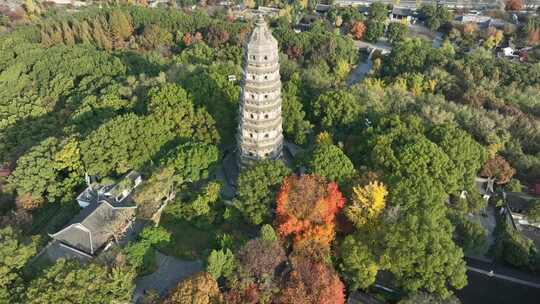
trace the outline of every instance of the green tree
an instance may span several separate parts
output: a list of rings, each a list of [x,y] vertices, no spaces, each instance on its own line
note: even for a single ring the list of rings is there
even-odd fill
[[[173,207],[175,211],[170,212],[176,212],[183,218],[187,220],[196,220],[209,223],[213,222],[215,217],[214,206],[219,200],[220,196],[221,184],[218,182],[210,182],[198,193],[194,197],[189,199],[189,201],[177,201],[175,206]]]
[[[375,42],[376,42],[383,36],[385,32],[386,25],[383,21],[371,19],[369,20],[368,20],[366,24],[367,28],[365,32],[364,37],[366,41]]]
[[[456,126],[448,125],[442,125],[434,128],[428,134],[429,139],[436,143],[449,157],[453,163],[456,173],[460,175],[458,181],[460,189],[471,189],[474,185],[475,178],[478,172],[487,159],[487,151],[467,133]]]
[[[388,25],[388,26],[386,34],[387,38],[393,43],[401,41],[408,35],[409,30],[407,25],[399,22],[393,22]]]
[[[284,86],[282,95],[283,99],[282,109],[283,123],[283,129],[286,136],[291,137],[294,142],[298,144],[303,144],[306,142],[308,133],[311,131],[312,127],[311,123],[305,119],[305,113],[303,109],[303,106],[298,96],[299,92],[300,77],[298,73],[295,73],[289,81]]]
[[[9,178],[9,182],[16,190],[19,195],[30,195],[34,200],[45,199],[52,201],[63,198],[67,200],[73,196],[72,189],[80,183],[81,166],[78,143],[74,141],[66,141],[62,143],[56,138],[51,137],[44,140],[18,159],[16,167],[13,173]]]
[[[455,226],[456,238],[456,243],[462,247],[464,251],[469,252],[477,252],[482,249],[486,242],[487,231],[480,223],[470,220],[463,215],[456,215],[451,218]]]
[[[394,43],[392,50],[392,56],[388,56],[384,58],[383,73],[394,76],[406,73],[423,72],[429,62],[428,56],[430,56],[431,46],[425,41],[418,38],[406,39],[400,42]]]
[[[445,298],[450,295],[449,287],[460,289],[466,284],[465,265],[462,251],[452,240],[453,228],[446,216],[448,193],[453,193],[457,188],[457,175],[453,168],[453,164],[447,154],[439,147],[424,136],[425,128],[419,118],[407,117],[402,119],[395,117],[388,117],[376,122],[374,128],[368,129],[364,136],[368,144],[363,149],[371,156],[365,161],[375,168],[385,173],[384,181],[389,190],[383,229],[376,230],[368,240],[375,243],[380,261],[380,267],[394,274],[398,283],[407,291],[415,291],[421,288]]]
[[[362,106],[356,98],[354,94],[346,90],[335,90],[323,94],[318,97],[313,106],[313,113],[323,128],[338,131],[344,131],[354,126],[359,121],[360,117],[364,110]]]
[[[130,301],[133,293],[135,273],[129,269],[115,267],[111,269],[94,263],[82,265],[76,260],[67,261],[63,259],[59,259],[53,266],[44,270],[43,274],[31,281],[27,290],[25,303],[33,304],[44,303],[64,303],[68,302],[72,303],[91,304],[113,303],[120,301]]]
[[[378,263],[375,259],[375,257],[372,253],[370,248],[366,245],[356,236],[349,235],[345,238],[340,247],[340,255],[341,259],[340,268],[345,279],[350,285],[352,289],[360,288],[365,289],[372,285],[375,282],[379,267]]]
[[[165,244],[170,241],[170,233],[162,227],[158,226],[159,227],[146,227],[140,234],[135,242],[131,242],[124,250],[128,264],[132,266],[137,272],[140,275],[151,273],[154,269],[155,265],[155,249],[157,246]]]
[[[307,163],[309,173],[313,173],[326,178],[331,181],[335,181],[341,183],[345,182],[351,178],[356,172],[351,161],[339,147],[330,143],[318,143],[315,147],[312,154]]]
[[[508,191],[513,192],[522,192],[523,190],[523,186],[519,180],[515,178],[513,178],[505,185],[505,189]]]
[[[125,40],[131,36],[133,32],[133,27],[131,23],[129,15],[123,11],[119,9],[115,9],[110,13],[109,18],[109,24],[111,36],[114,44],[114,48],[122,48]]]
[[[38,240],[36,237],[30,238],[23,236],[20,231],[9,226],[0,230],[0,302],[5,303],[18,303],[24,290],[24,281],[21,276],[21,272],[23,268],[32,257],[37,254],[38,246]]]
[[[263,160],[254,165],[253,167],[243,170],[238,178],[237,187],[237,197],[234,204],[241,212],[248,222],[257,225],[267,222],[271,219],[271,211],[275,203],[276,194],[285,176],[289,175],[291,172],[281,161]]]
[[[156,24],[151,24],[146,26],[145,25],[143,32],[141,37],[140,35],[140,40],[143,47],[147,49],[156,49],[162,47],[168,47],[172,44],[173,40],[172,34],[168,31],[162,28]]]
[[[381,2],[375,2],[370,5],[369,9],[369,13],[368,17],[371,19],[383,21],[387,19],[388,17],[388,13],[389,13],[387,5]]]
[[[449,287],[459,289],[464,287],[467,281],[465,264],[462,250],[452,242],[452,226],[445,216],[442,203],[445,198],[444,187],[438,182],[433,180],[428,176],[420,178],[407,179],[400,182],[393,187],[390,200],[393,206],[401,206],[408,209],[393,225],[385,227],[386,232],[383,241],[382,268],[388,270],[394,274],[398,283],[406,290],[412,292],[423,289],[447,299],[450,294]]]
[[[108,29],[109,28],[106,20],[102,17],[98,18],[94,18],[92,22],[92,36],[94,41],[98,47],[107,50],[111,50],[113,46]]]
[[[265,224],[261,226],[260,233],[260,238],[265,241],[272,242],[279,240],[275,231],[272,226],[268,224]]]
[[[206,271],[216,280],[223,276],[227,278],[231,275],[235,268],[235,259],[233,254],[230,249],[223,249],[219,250],[212,250],[207,260]]]
[[[425,22],[428,27],[433,30],[437,30],[444,24],[451,21],[453,16],[446,6],[442,5],[429,4],[423,5],[420,9],[420,16]]]
[[[540,223],[540,200],[537,199],[529,202],[530,206],[529,210],[527,212],[527,217],[530,223]]]
[[[208,176],[212,169],[217,163],[219,159],[219,151],[216,146],[202,143],[188,143],[177,146],[178,147],[170,152],[167,156],[166,164],[173,167],[176,175],[183,181],[196,182],[202,179],[208,178]]]

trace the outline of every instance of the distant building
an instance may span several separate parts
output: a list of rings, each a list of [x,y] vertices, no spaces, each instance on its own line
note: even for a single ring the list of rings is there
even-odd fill
[[[455,21],[460,24],[465,24],[472,23],[477,25],[479,29],[484,29],[489,27],[493,27],[499,29],[503,29],[508,23],[503,20],[493,18],[488,16],[472,14],[467,14],[456,17]]]
[[[79,205],[84,208],[91,204],[92,202],[96,202],[103,199],[112,200],[120,202],[130,195],[133,190],[140,185],[142,181],[142,177],[137,171],[131,171],[119,182],[117,184],[88,186],[76,199]]]
[[[257,14],[262,14],[269,17],[273,18],[279,16],[281,9],[273,7],[271,7],[259,6],[258,9]]]
[[[390,21],[398,21],[407,20],[407,22],[412,23],[414,19],[413,16],[414,16],[414,12],[413,10],[408,8],[404,8],[394,7],[391,12],[389,16]]]
[[[304,15],[297,24],[296,29],[300,31],[308,31],[316,21],[320,20],[320,17],[316,15]]]
[[[540,229],[540,222],[531,222],[527,216],[528,212],[535,203],[534,199],[525,193],[511,192],[506,194],[506,198],[507,208],[514,222],[519,225],[528,226],[532,226]]]
[[[333,5],[321,4],[320,3],[316,5],[315,10],[318,14],[325,14],[331,10]]]

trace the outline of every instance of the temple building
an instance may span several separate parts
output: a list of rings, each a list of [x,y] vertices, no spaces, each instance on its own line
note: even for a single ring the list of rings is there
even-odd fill
[[[283,149],[281,84],[279,70],[279,53],[277,40],[272,35],[263,17],[259,15],[256,21],[255,27],[246,45],[245,54],[244,71],[242,81],[239,115],[239,124],[237,136],[238,164],[241,169],[260,159],[281,159]]]

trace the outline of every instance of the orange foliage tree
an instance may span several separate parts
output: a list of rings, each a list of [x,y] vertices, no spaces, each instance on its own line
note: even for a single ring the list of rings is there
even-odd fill
[[[504,184],[510,181],[516,171],[510,165],[502,156],[496,155],[485,163],[480,173],[481,176],[489,177],[493,177],[498,184]]]
[[[366,27],[364,23],[360,21],[357,21],[352,24],[350,32],[356,40],[361,40],[363,37],[366,30]]]
[[[505,4],[505,9],[511,11],[518,11],[523,9],[524,3],[523,5],[523,0],[507,0]]]
[[[186,46],[190,46],[193,42],[193,38],[191,34],[189,33],[185,33],[182,38],[183,44]]]
[[[325,247],[329,246],[334,237],[335,217],[338,212],[345,205],[345,199],[335,182],[328,183],[321,177],[314,175],[303,175],[301,176],[291,176],[286,178],[283,183],[277,198],[277,207],[276,211],[277,215],[278,231],[281,237],[293,236],[295,246],[300,246],[313,241]]]
[[[291,262],[293,270],[289,273],[285,281],[280,294],[276,302],[280,303],[331,304],[341,304],[345,303],[344,286],[335,270],[323,262],[316,261],[300,256],[291,259]]]
[[[527,34],[527,40],[530,45],[537,45],[540,41],[540,28],[532,28],[534,29],[530,29]]]

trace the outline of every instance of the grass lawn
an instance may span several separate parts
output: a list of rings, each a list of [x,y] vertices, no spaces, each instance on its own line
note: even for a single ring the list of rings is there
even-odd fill
[[[188,221],[176,217],[164,211],[159,224],[171,233],[171,241],[166,245],[159,248],[163,253],[182,259],[191,260],[198,260],[205,259],[211,250],[219,247],[216,240],[217,236],[224,233],[230,234],[235,242],[235,246],[239,246],[252,237],[257,236],[258,229],[242,223],[224,223],[205,229],[198,228]]]

